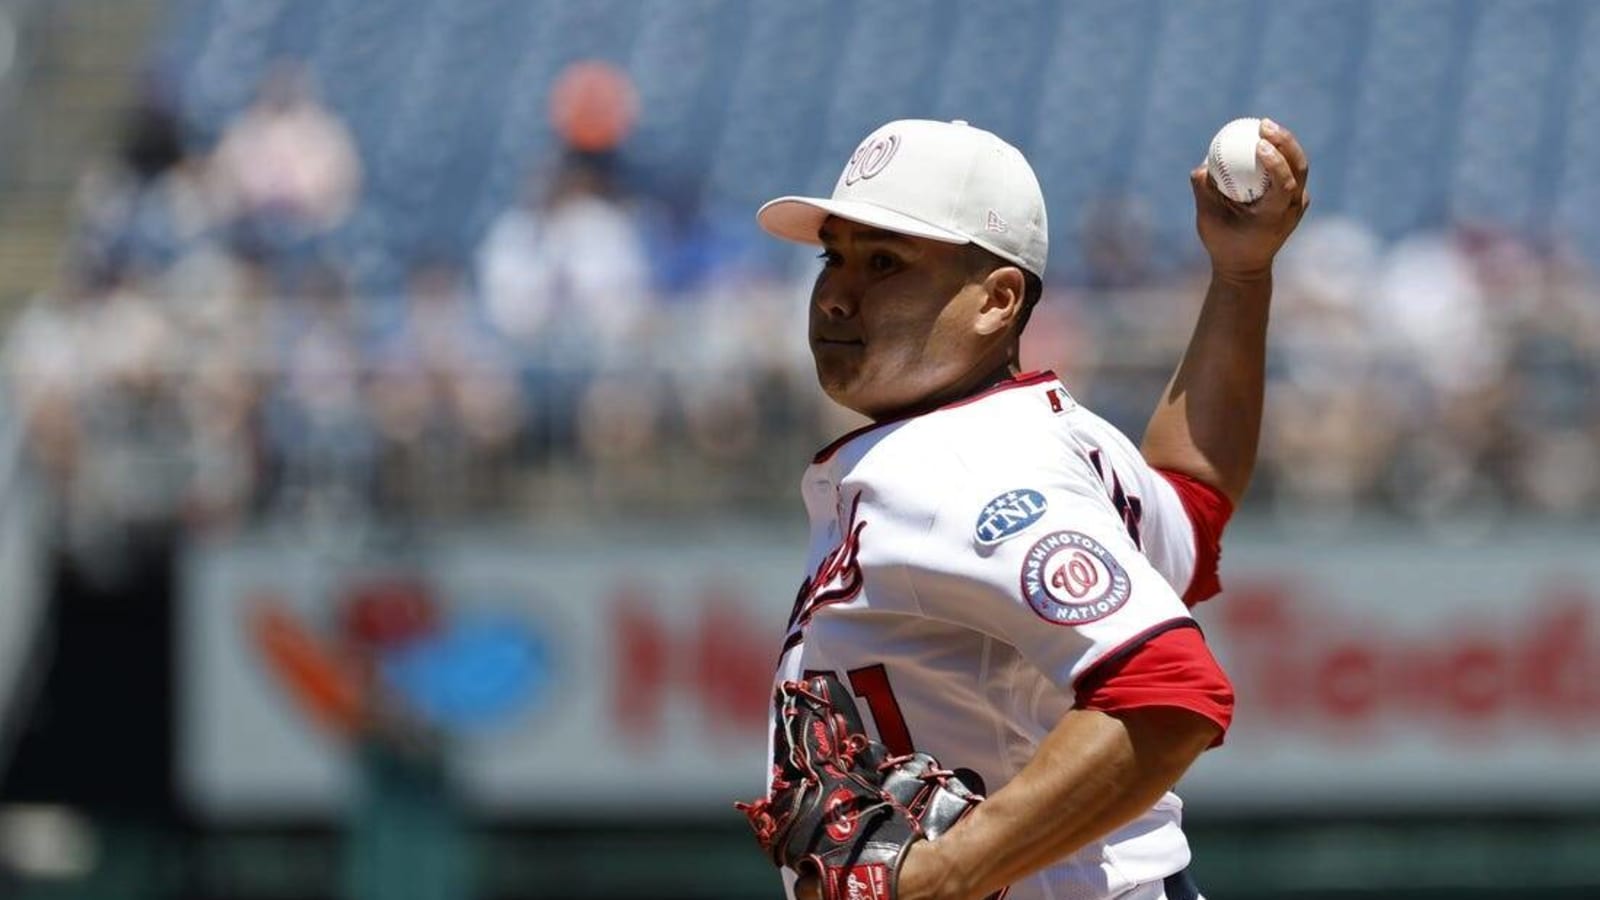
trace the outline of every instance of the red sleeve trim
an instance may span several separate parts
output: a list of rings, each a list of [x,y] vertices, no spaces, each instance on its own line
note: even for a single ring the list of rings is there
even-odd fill
[[[1196,552],[1194,571],[1189,584],[1181,596],[1185,604],[1191,607],[1220,593],[1221,587],[1219,572],[1222,534],[1234,510],[1232,502],[1216,488],[1185,474],[1165,469],[1156,469],[1176,490],[1193,528]]]
[[[1100,661],[1078,681],[1077,707],[1109,712],[1156,706],[1174,707],[1189,710],[1217,724],[1222,731],[1211,746],[1219,746],[1231,722],[1234,703],[1233,687],[1206,645],[1198,625],[1188,618],[1159,625]]]

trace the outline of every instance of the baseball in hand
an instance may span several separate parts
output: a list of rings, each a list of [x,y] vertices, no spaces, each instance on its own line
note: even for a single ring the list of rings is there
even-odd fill
[[[1207,157],[1207,166],[1210,177],[1224,195],[1237,202],[1249,204],[1264,194],[1271,183],[1268,174],[1258,161],[1256,151],[1260,138],[1260,118],[1237,118],[1222,127],[1212,140]]]

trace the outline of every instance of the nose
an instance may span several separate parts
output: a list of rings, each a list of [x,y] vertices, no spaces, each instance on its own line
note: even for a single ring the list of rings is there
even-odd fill
[[[812,301],[818,312],[828,319],[843,320],[851,318],[857,311],[859,304],[858,289],[849,278],[838,272],[830,273],[824,272],[818,278],[813,290]]]

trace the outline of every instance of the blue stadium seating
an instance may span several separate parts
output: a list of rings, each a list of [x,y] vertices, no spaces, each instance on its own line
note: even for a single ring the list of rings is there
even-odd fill
[[[363,209],[346,234],[378,273],[421,246],[463,255],[517,192],[525,172],[558,151],[545,111],[545,93],[563,65],[586,56],[614,60],[636,77],[643,114],[624,155],[633,169],[695,193],[710,208],[746,208],[777,191],[827,191],[850,145],[875,124],[895,116],[963,117],[1013,139],[1033,158],[1051,203],[1056,272],[1070,278],[1082,268],[1076,248],[1086,204],[1108,195],[1129,194],[1150,211],[1157,250],[1169,262],[1196,253],[1184,174],[1200,159],[1211,132],[1233,115],[1274,113],[1294,125],[1316,157],[1318,206],[1361,216],[1387,236],[1458,218],[1489,218],[1529,232],[1552,228],[1594,255],[1600,248],[1600,180],[1590,160],[1600,134],[1600,7],[1577,0],[1219,0],[1207,3],[906,0],[870,4],[779,0],[192,0],[179,6],[162,53],[197,134],[212,137],[249,98],[270,60],[286,54],[308,59],[327,99],[357,133],[370,178]]]

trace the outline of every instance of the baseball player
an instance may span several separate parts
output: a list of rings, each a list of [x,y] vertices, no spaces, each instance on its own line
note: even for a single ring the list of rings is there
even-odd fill
[[[1021,373],[1017,340],[1040,293],[1047,255],[1046,210],[1037,179],[1020,152],[993,134],[961,122],[902,120],[877,128],[852,153],[829,198],[783,197],[762,206],[758,221],[773,235],[823,248],[809,309],[809,338],[820,383],[831,399],[874,420],[817,453],[801,486],[811,525],[808,572],[793,607],[777,673],[770,787],[746,812],[793,896],[914,900],[949,898],[1192,900],[1200,895],[1185,872],[1190,856],[1172,786],[1203,750],[1220,743],[1231,718],[1233,695],[1188,608],[1216,592],[1220,534],[1253,469],[1260,417],[1272,261],[1306,209],[1307,157],[1287,129],[1263,119],[1257,155],[1272,179],[1268,193],[1247,207],[1224,199],[1200,167],[1191,172],[1200,234],[1213,274],[1191,344],[1150,422],[1141,450],[1077,401],[1052,373]]]

